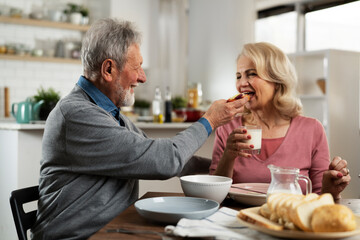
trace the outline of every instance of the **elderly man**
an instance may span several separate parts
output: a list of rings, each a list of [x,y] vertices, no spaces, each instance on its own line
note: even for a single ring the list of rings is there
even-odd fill
[[[228,122],[238,113],[242,112],[242,106],[247,100],[243,99],[228,103],[224,100],[215,101],[200,120],[174,137],[166,139],[150,139],[121,113],[121,106],[131,106],[134,102],[134,88],[147,80],[142,67],[142,57],[140,51],[140,36],[131,23],[108,19],[102,19],[93,24],[84,37],[82,48],[82,60],[84,72],[69,95],[60,100],[47,119],[43,140],[43,152],[39,185],[40,195],[37,220],[32,230],[32,239],[86,239],[138,199],[138,179],[165,179],[178,175],[192,156],[205,142],[210,133],[217,127]]]

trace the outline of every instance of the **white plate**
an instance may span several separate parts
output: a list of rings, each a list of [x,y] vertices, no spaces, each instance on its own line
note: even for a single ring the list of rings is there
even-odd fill
[[[219,203],[215,201],[207,199],[202,198],[184,197],[156,197],[154,198],[150,198],[139,200],[135,203],[135,207],[138,213],[143,217],[154,221],[166,223],[171,223],[176,224],[181,218],[196,219],[201,219],[206,217],[212,214],[217,211],[219,207]]]
[[[240,183],[236,184],[233,184],[230,189],[229,194],[230,197],[236,201],[247,205],[255,206],[259,206],[265,203],[266,201],[266,193],[269,186],[269,183]]]
[[[352,236],[359,235],[360,233],[360,217],[356,215],[355,214],[355,218],[357,223],[357,227],[354,231],[342,232],[329,232],[319,233],[307,232],[291,230],[281,230],[281,231],[269,229],[262,226],[256,225],[252,223],[247,222],[239,218],[237,218],[241,224],[242,224],[250,228],[269,235],[288,239],[313,239],[311,240],[320,239],[337,239],[346,238]],[[258,214],[259,210],[260,207],[255,207],[253,208],[249,208],[249,209],[260,217],[263,218],[262,216]]]

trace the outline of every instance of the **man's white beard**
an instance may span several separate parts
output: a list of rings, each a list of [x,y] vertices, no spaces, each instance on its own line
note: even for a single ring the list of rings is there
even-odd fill
[[[127,90],[128,91],[121,89],[121,92],[124,97],[123,101],[122,102],[122,106],[132,106],[134,104],[135,100],[135,94],[133,93],[131,93],[131,89]]]

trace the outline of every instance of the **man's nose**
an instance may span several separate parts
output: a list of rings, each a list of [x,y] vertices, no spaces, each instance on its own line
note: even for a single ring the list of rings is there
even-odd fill
[[[146,76],[144,70],[141,68],[140,72],[139,70],[138,82],[145,83],[146,81]]]

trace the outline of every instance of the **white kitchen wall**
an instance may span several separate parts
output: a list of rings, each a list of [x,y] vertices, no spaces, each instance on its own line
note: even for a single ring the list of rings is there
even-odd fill
[[[254,22],[256,17],[255,4],[255,0],[244,0],[240,1],[234,0],[189,0],[189,44],[188,67],[188,82],[202,82],[203,100],[214,100],[222,98],[227,98],[237,93],[235,86],[236,58],[245,43],[253,42],[254,38]]]

